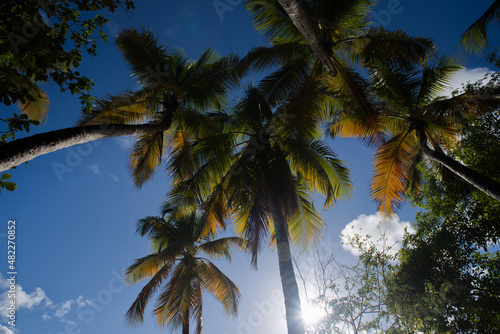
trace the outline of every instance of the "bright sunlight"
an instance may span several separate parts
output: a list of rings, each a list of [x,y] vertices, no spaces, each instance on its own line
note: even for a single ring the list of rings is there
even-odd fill
[[[309,303],[303,303],[302,306],[302,311],[304,322],[307,325],[311,325],[315,324],[324,316],[326,312],[322,309]]]

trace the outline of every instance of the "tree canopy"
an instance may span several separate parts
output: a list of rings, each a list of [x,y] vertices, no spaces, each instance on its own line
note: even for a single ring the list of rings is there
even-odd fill
[[[440,175],[435,173],[435,166],[419,166],[425,178],[421,194],[410,197],[413,204],[422,207],[422,211],[417,214],[415,225],[416,235],[406,235],[403,248],[399,254],[400,265],[396,267],[388,283],[390,308],[406,321],[408,327],[428,333],[433,332],[466,333],[497,333],[500,329],[500,302],[498,298],[500,294],[500,253],[495,246],[500,243],[500,226],[498,219],[500,212],[500,203],[492,199],[450,174]],[[495,111],[487,114],[478,119],[464,124],[461,141],[451,154],[490,177],[498,179],[500,175],[498,168],[500,152],[499,113]]]
[[[73,94],[79,94],[82,104],[90,110],[93,99],[88,93],[93,84],[91,79],[81,74],[78,70],[84,53],[96,56],[98,40],[106,40],[106,34],[103,30],[103,26],[109,21],[100,14],[91,15],[100,10],[106,10],[113,12],[120,7],[128,11],[134,8],[133,0],[54,0],[50,1],[28,0],[20,2],[15,0],[5,0],[0,3],[0,102],[8,106],[19,101],[23,102],[36,99],[35,93],[39,92],[36,85],[41,82],[53,82],[63,91],[69,91]]]

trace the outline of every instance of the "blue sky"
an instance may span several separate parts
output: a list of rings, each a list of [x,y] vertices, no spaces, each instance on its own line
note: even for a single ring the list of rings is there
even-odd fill
[[[79,333],[159,333],[148,308],[144,324],[136,328],[129,328],[124,323],[124,314],[143,286],[124,286],[120,275],[131,261],[148,253],[148,243],[134,235],[136,220],[157,213],[170,184],[166,173],[160,172],[140,190],[134,188],[127,167],[127,151],[131,138],[118,138],[81,145],[37,158],[11,172],[18,187],[15,192],[2,192],[0,196],[0,247],[5,250],[8,219],[17,220],[17,235],[18,303],[21,307],[17,313],[16,333],[68,334]],[[130,18],[119,12],[109,17],[111,21],[107,28],[111,38],[123,27],[147,24],[156,29],[161,40],[166,44],[183,48],[191,58],[196,58],[207,47],[212,46],[224,55],[233,52],[243,55],[253,46],[265,44],[265,40],[253,30],[250,17],[239,0],[219,0],[228,6],[226,11],[217,11],[212,0],[191,1],[136,1],[137,8]],[[260,257],[258,271],[250,270],[248,256],[237,254],[232,264],[220,263],[221,269],[240,286],[243,297],[238,318],[226,318],[219,305],[207,296],[204,311],[204,330],[205,334],[226,333],[283,333],[285,328],[276,253],[265,250]],[[440,50],[452,55],[457,54],[456,46],[461,33],[491,4],[491,0],[464,1],[382,0],[374,11],[374,22],[388,29],[401,29],[411,34],[432,37],[440,46]],[[323,215],[328,225],[321,247],[346,262],[354,257],[340,245],[340,233],[348,224],[373,230],[376,207],[367,194],[371,172],[371,152],[355,140],[339,140],[331,142],[334,149],[352,168],[356,190],[352,200],[342,201]],[[101,96],[136,87],[119,53],[112,43],[101,43],[97,57],[85,59],[81,72],[95,80],[93,95]],[[79,115],[78,97],[59,93],[55,87],[45,86],[51,99],[51,108],[47,123],[31,133],[43,132],[73,126]],[[455,82],[479,78],[490,67],[482,58],[458,54],[465,68]],[[6,326],[3,308],[8,287],[0,281],[0,334],[12,334]],[[412,222],[415,210],[407,205],[399,212],[400,222]],[[395,239],[400,235],[402,223],[394,222],[388,230]],[[498,28],[489,29],[491,45],[498,45]],[[6,252],[0,272],[6,278]],[[66,165],[65,173],[57,172],[56,166]],[[2,106],[0,112],[11,112]]]

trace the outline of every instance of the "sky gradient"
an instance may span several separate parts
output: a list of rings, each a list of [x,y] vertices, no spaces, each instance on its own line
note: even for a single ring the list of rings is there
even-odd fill
[[[5,317],[7,257],[6,250],[7,221],[14,218],[17,223],[17,297],[20,308],[17,312],[16,333],[62,334],[137,333],[160,333],[148,308],[144,323],[136,328],[129,328],[124,322],[124,315],[143,285],[125,286],[121,277],[124,269],[135,259],[148,254],[147,240],[134,235],[136,220],[151,215],[157,215],[170,183],[166,173],[161,170],[140,191],[133,186],[127,166],[128,151],[132,139],[127,137],[98,141],[59,151],[35,159],[13,171],[12,176],[19,188],[13,192],[2,191],[0,195],[0,246],[2,250],[0,290],[0,334],[11,334]],[[148,25],[157,30],[159,39],[172,47],[182,47],[190,58],[196,59],[202,51],[211,46],[224,55],[234,52],[242,56],[253,46],[265,45],[265,40],[254,31],[251,20],[241,1],[234,0],[172,1],[138,1],[130,18],[122,12],[107,16],[111,21],[107,27],[110,43],[100,43],[97,58],[85,57],[81,72],[96,82],[91,94],[99,97],[137,87],[112,40],[114,35],[124,27]],[[236,253],[232,264],[221,262],[220,267],[239,287],[243,297],[238,318],[227,318],[218,304],[208,295],[204,307],[204,334],[285,333],[285,325],[276,252],[264,250],[259,258],[259,271],[251,270],[249,256]],[[459,54],[456,48],[461,33],[488,8],[492,0],[462,1],[382,0],[373,13],[374,23],[392,30],[400,29],[414,35],[431,37],[438,43],[441,52],[457,56],[466,68],[455,79],[456,87],[461,82],[480,78],[491,66],[480,57]],[[354,140],[338,139],[330,142],[337,154],[349,164],[356,189],[351,200],[338,202],[336,206],[324,213],[327,229],[320,247],[335,254],[342,261],[353,261],[353,255],[341,245],[340,233],[348,226],[365,227],[364,231],[376,231],[376,205],[369,199],[368,190],[371,173],[371,151]],[[74,126],[80,114],[78,97],[59,93],[56,87],[47,85],[43,88],[50,94],[51,108],[46,125],[33,130],[30,134]],[[394,240],[400,239],[404,225],[409,227],[416,210],[406,205],[398,213],[400,220],[392,222],[387,231]],[[489,30],[490,45],[499,45],[498,29],[494,27]],[[13,111],[2,106],[1,113]]]

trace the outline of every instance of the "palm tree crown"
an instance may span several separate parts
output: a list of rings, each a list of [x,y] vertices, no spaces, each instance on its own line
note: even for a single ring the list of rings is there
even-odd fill
[[[371,187],[372,196],[380,205],[379,210],[384,213],[394,213],[394,205],[399,206],[403,199],[406,190],[419,190],[420,174],[416,167],[424,156],[438,162],[469,182],[474,182],[461,175],[464,166],[447,156],[446,152],[452,149],[459,136],[460,124],[462,119],[474,117],[497,108],[499,104],[498,95],[484,94],[469,91],[450,97],[439,96],[450,82],[451,75],[461,68],[453,58],[444,57],[428,57],[420,64],[415,64],[410,68],[380,66],[372,74],[372,85],[374,96],[374,109],[378,109],[377,129],[386,139],[377,146],[374,164],[374,174]],[[330,128],[331,134],[335,136],[352,137],[368,137],[373,135],[373,127],[363,119],[357,116],[346,107],[336,117]],[[493,187],[497,187],[494,180],[485,180]],[[496,196],[500,195],[498,187]]]
[[[279,4],[285,1],[269,0],[247,1],[247,7],[252,13],[256,29],[267,36],[272,46],[256,48],[243,59],[251,69],[261,70],[274,68],[277,64],[280,68],[264,79],[265,86],[258,87],[266,94],[270,91],[276,94],[287,94],[292,91],[313,71],[323,73],[322,84],[336,95],[337,101],[347,98],[357,105],[358,113],[362,113],[367,118],[373,118],[364,83],[354,66],[370,67],[379,63],[403,63],[420,60],[425,54],[434,48],[434,44],[427,38],[412,37],[401,31],[390,31],[377,27],[369,27],[369,14],[376,1],[366,0],[322,1],[301,1],[303,10],[309,17],[314,29],[315,36],[326,50],[336,73],[335,77],[324,70],[321,59],[310,46],[307,40],[296,27],[294,18],[290,18],[284,8]]]
[[[127,312],[127,322],[133,325],[137,325],[143,321],[146,304],[158,290],[159,294],[154,312],[159,327],[170,326],[174,328],[182,326],[184,334],[189,333],[189,325],[191,319],[197,322],[196,333],[202,333],[202,314],[203,290],[214,296],[222,305],[227,314],[233,315],[237,314],[240,294],[235,284],[226,276],[209,260],[200,254],[204,254],[211,258],[225,258],[230,260],[231,246],[244,247],[244,240],[237,237],[230,237],[215,239],[213,234],[204,234],[203,225],[199,214],[192,214],[182,219],[177,219],[172,216],[173,206],[167,203],[164,207],[164,217],[149,217],[139,220],[138,224],[137,233],[142,236],[148,236],[152,244],[152,254],[138,259],[125,271],[128,282],[134,284],[145,279],[150,279]]]
[[[294,95],[289,96],[287,105],[277,105],[270,103],[258,89],[249,86],[244,97],[231,114],[219,114],[213,116],[220,124],[220,133],[200,140],[195,149],[197,165],[190,178],[177,182],[169,197],[180,202],[180,207],[189,209],[203,203],[209,230],[225,227],[225,220],[234,218],[236,232],[248,241],[252,256],[252,264],[256,266],[258,253],[266,237],[270,235],[272,243],[277,246],[289,333],[303,333],[299,297],[290,254],[290,241],[304,248],[318,238],[324,227],[323,219],[313,204],[313,195],[315,190],[325,197],[325,207],[331,206],[337,199],[348,195],[351,187],[348,170],[331,149],[317,138],[323,132],[319,125],[327,112],[325,108],[331,101],[316,86],[305,83]]]
[[[123,30],[115,41],[128,64],[141,89],[137,91],[128,91],[116,96],[110,96],[98,100],[91,114],[83,115],[80,125],[113,123],[122,124],[131,124],[148,122],[165,125],[165,131],[140,134],[131,151],[129,164],[135,184],[139,186],[152,177],[155,170],[161,163],[163,154],[176,135],[185,135],[193,131],[199,131],[204,124],[202,112],[208,110],[218,110],[224,106],[230,89],[239,81],[237,70],[238,58],[234,55],[223,58],[210,48],[203,52],[197,61],[189,60],[184,53],[177,50],[170,53],[166,46],[160,44],[155,33],[147,27],[139,29],[132,28]]]
[[[496,22],[497,24],[500,20],[500,0],[495,0],[491,6],[485,11],[483,15],[474,22],[463,34],[460,41],[460,45],[467,51],[469,52],[473,51],[478,52],[488,47],[487,28]]]

